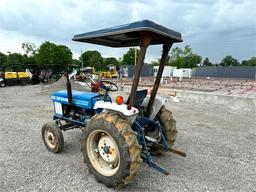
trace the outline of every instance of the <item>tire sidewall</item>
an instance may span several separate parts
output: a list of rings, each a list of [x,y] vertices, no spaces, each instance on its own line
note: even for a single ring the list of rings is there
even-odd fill
[[[163,105],[158,113],[156,117],[156,118],[160,123],[163,129],[164,130],[162,130],[165,136],[165,138],[170,145],[173,146],[177,135],[176,124],[176,122],[173,117],[171,112],[164,106],[166,105]],[[165,126],[165,122],[163,122],[161,116],[162,116],[162,112],[159,112],[164,110],[167,111],[171,113],[171,120],[174,121],[175,121],[175,127],[174,125],[173,129],[168,130]],[[171,138],[168,138],[167,132],[174,132],[172,131],[176,132],[172,134],[174,134],[172,140],[169,139]],[[162,138],[161,141],[162,143]]]
[[[6,85],[4,81],[0,81],[0,87],[5,87]]]
[[[119,186],[126,177],[129,176],[130,162],[131,162],[129,152],[129,148],[121,134],[117,129],[114,124],[111,123],[103,119],[97,119],[97,121],[94,121],[87,126],[84,131],[84,138],[82,142],[82,151],[84,156],[85,162],[85,164],[86,162],[90,172],[93,173],[98,180],[101,181],[108,186]],[[88,157],[87,148],[87,143],[89,135],[96,130],[100,130],[108,133],[114,140],[115,141],[119,151],[120,157],[119,168],[115,175],[111,176],[105,176],[99,173],[92,165]]]
[[[58,153],[62,151],[64,143],[64,141],[63,136],[61,131],[57,126],[55,123],[47,123],[43,125],[41,132],[43,141],[45,145],[48,150],[54,153]],[[50,129],[54,135],[54,136],[57,141],[57,143],[55,147],[54,148],[50,148],[45,140],[45,136],[47,128],[48,129]]]

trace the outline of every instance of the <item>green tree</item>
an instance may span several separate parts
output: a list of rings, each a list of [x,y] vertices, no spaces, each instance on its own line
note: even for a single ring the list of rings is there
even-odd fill
[[[241,64],[244,66],[256,66],[256,57],[252,57],[248,60],[243,60]]]
[[[19,53],[10,53],[9,55],[5,55],[1,53],[0,54],[0,68],[6,68],[6,70],[18,71],[22,71],[26,69],[26,68],[30,68],[28,66],[28,64],[35,64],[35,60],[33,56],[28,57],[26,54],[23,55]]]
[[[181,48],[177,47],[173,49],[172,50],[170,54],[169,66],[170,65],[179,67],[177,66],[181,66],[181,64],[183,56],[183,50]]]
[[[36,55],[36,60],[39,65],[49,64],[53,64],[54,62],[53,63],[54,50],[56,49],[57,45],[53,43],[51,43],[47,41],[40,45],[40,46],[38,50],[38,53]]]
[[[129,48],[129,50],[123,55],[122,64],[127,65],[134,65],[135,63],[135,49],[137,53],[137,57],[139,54],[139,50],[135,48]]]
[[[20,71],[24,70],[25,66],[24,65],[24,58],[22,54],[18,53],[11,53],[7,56],[6,65],[7,70]]]
[[[151,62],[151,65],[156,66],[160,65],[159,64],[158,60],[155,60]]]
[[[88,51],[87,51],[81,54],[80,59],[83,63],[83,66],[86,67],[95,67],[97,71],[98,70],[103,70],[104,66],[103,68],[103,59],[101,55],[98,51],[94,50],[90,50]]]
[[[30,64],[36,64],[36,61],[34,56],[29,56],[25,54],[23,56],[23,62],[25,67],[26,67]]]
[[[119,65],[122,65],[122,58],[120,57],[116,60],[118,60]]]
[[[3,66],[4,67],[6,63],[7,59],[7,56],[1,52],[0,53],[0,69],[1,71]]]
[[[57,45],[53,43],[46,41],[40,46],[36,54],[35,55],[36,62],[41,66],[44,66],[45,64],[45,68],[54,68],[59,71],[61,71],[65,70],[65,69],[68,64],[72,64],[72,53],[70,49],[66,46],[62,45]]]
[[[225,56],[222,60],[220,64],[222,66],[236,66],[240,65],[240,64],[237,59],[233,58],[232,56],[228,55],[229,56]]]
[[[57,45],[57,46],[53,51],[53,63],[56,64],[66,66],[64,65],[72,64],[72,53],[71,51],[67,46],[63,45]]]
[[[104,58],[103,61],[104,66],[110,65],[111,64],[117,67],[118,65],[119,67],[119,63],[118,60],[114,57],[107,57],[109,58]]]
[[[251,66],[256,66],[256,57],[251,57],[248,61],[248,65]]]
[[[153,60],[151,63],[151,65],[156,66],[158,66],[160,63],[160,59],[158,58],[157,60]]]
[[[177,47],[173,49],[172,50],[170,55],[169,64],[169,65],[173,66],[177,66],[177,68],[192,68],[197,67],[197,66],[200,62],[201,64],[202,58],[201,56],[197,54],[192,52],[192,48],[188,45],[187,45],[182,49]]]
[[[203,62],[203,66],[212,66],[212,63],[210,62],[208,57],[206,57]]]
[[[24,52],[24,54],[29,55],[34,55],[36,51],[36,47],[34,43],[26,42],[27,43],[22,43],[22,48]]]
[[[22,46],[21,46],[24,52],[23,59],[24,67],[26,67],[30,64],[36,64],[35,55],[36,51],[36,47],[34,43],[26,42],[27,43],[22,43]]]
[[[73,65],[76,65],[81,66],[81,61],[77,59],[73,59],[72,62]]]
[[[242,66],[249,66],[249,64],[248,60],[243,60],[241,63]]]

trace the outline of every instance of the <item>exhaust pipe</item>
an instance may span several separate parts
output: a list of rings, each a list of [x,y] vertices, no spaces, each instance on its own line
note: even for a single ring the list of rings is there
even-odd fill
[[[70,105],[72,102],[72,94],[71,83],[70,83],[68,71],[67,70],[67,74],[66,77],[67,75],[67,80],[66,85],[67,91],[68,101]]]

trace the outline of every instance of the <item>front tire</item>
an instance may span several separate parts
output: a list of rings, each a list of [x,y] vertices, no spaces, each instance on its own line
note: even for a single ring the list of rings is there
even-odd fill
[[[64,144],[64,140],[62,132],[58,127],[55,122],[51,122],[53,123],[47,123],[43,125],[41,132],[43,141],[45,145],[48,150],[54,153],[60,153],[63,149]]]
[[[132,130],[130,125],[120,114],[107,112],[108,113],[102,113],[97,115],[91,119],[84,131],[84,137],[82,140],[82,152],[84,157],[84,161],[87,165],[90,173],[91,173],[95,176],[97,180],[103,183],[109,187],[121,188],[131,182],[135,176],[138,169],[142,161],[140,157],[141,146],[138,144],[137,137],[136,133]]]
[[[6,85],[4,81],[0,81],[0,87],[5,87]]]

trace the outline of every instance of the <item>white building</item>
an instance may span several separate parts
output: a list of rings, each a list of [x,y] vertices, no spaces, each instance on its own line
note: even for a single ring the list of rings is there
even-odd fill
[[[169,66],[165,66],[163,72],[162,77],[169,77],[173,76],[173,71],[178,67]],[[159,66],[154,66],[153,69],[154,77],[158,76],[157,75],[158,70]]]
[[[181,78],[185,77],[186,78],[191,78],[192,76],[192,69],[188,68],[183,68],[179,69],[174,69],[173,72],[173,77],[177,77]]]

